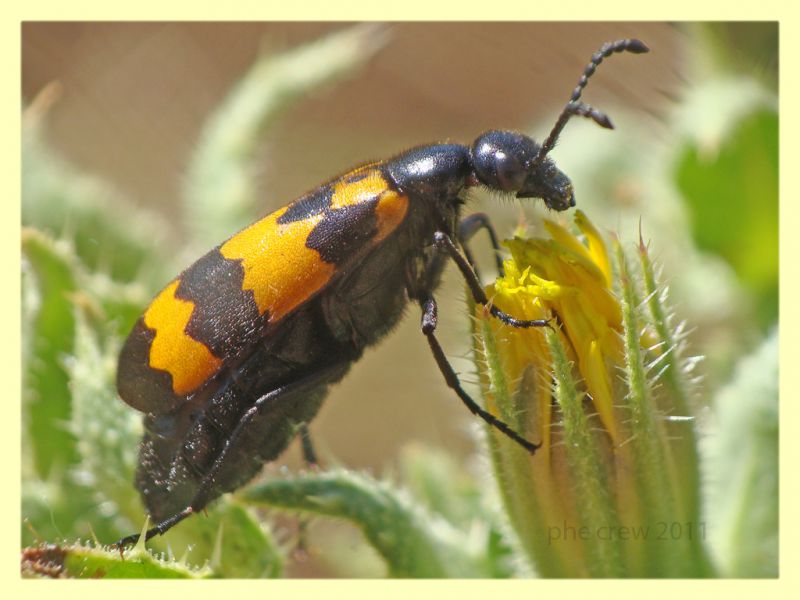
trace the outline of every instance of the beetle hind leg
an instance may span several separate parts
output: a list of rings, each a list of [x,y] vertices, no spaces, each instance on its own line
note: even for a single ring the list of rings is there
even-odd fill
[[[243,441],[244,437],[252,434],[250,427],[256,418],[283,407],[287,411],[287,402],[301,394],[306,398],[308,394],[318,393],[329,384],[337,381],[343,377],[350,365],[350,360],[331,364],[300,379],[274,389],[258,398],[241,416],[230,434],[224,441],[204,476],[197,486],[190,501],[183,509],[176,511],[146,531],[144,535],[146,541],[155,536],[163,534],[189,516],[204,509],[208,503],[232,488],[220,489],[218,478],[224,473],[223,468],[227,466],[229,458],[237,458],[237,444]],[[142,534],[133,534],[119,540],[115,545],[121,549],[138,541]],[[282,415],[278,414],[279,421]],[[240,483],[233,487],[239,487]]]
[[[298,434],[301,444],[303,459],[309,469],[313,469],[319,466],[319,462],[310,433],[307,423],[304,422],[299,425]]]

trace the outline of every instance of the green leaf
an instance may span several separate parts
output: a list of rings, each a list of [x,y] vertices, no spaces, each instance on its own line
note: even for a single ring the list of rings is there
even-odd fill
[[[636,491],[634,510],[638,510],[641,523],[654,530],[661,524],[682,523],[679,496],[683,495],[682,487],[671,476],[671,448],[666,437],[665,425],[659,414],[654,399],[655,385],[648,377],[644,351],[641,346],[641,333],[644,323],[639,310],[641,301],[630,273],[627,259],[618,241],[615,245],[616,262],[620,280],[625,366],[625,379],[628,390],[624,405],[630,415],[629,419],[633,480]],[[653,535],[645,539],[642,547],[643,573],[653,577],[702,576],[705,564],[693,561],[694,539],[685,535],[664,539]]]
[[[718,561],[725,575],[731,577],[778,577],[778,500],[779,496],[778,463],[778,355],[779,348],[777,331],[773,331],[752,354],[742,359],[731,380],[716,396],[717,433],[707,444],[709,488],[709,534]]]
[[[68,386],[68,376],[62,360],[72,352],[75,328],[71,296],[77,290],[76,279],[77,259],[68,244],[57,242],[37,230],[26,229],[22,231],[23,272],[27,272],[28,281],[34,281],[35,293],[29,287],[24,299],[28,304],[23,306],[24,324],[31,329],[23,332],[24,346],[29,353],[23,359],[23,393],[24,415],[32,467],[41,478],[47,478],[54,470],[63,470],[76,461],[75,440],[67,428],[71,409],[71,395]]]
[[[748,80],[710,82],[697,92],[685,111],[688,116],[684,127],[696,127],[696,131],[690,131],[677,160],[676,182],[687,203],[692,234],[699,248],[722,256],[732,267],[757,300],[757,314],[762,327],[774,323],[777,317],[778,279],[778,117],[775,105],[763,91]]]
[[[530,455],[506,436],[487,426],[487,441],[497,486],[510,527],[514,531],[509,536],[515,549],[515,554],[526,557],[538,574],[544,577],[565,577],[571,575],[570,567],[575,563],[562,551],[563,545],[552,546],[546,534],[548,524],[561,523],[561,514],[549,499],[548,489],[553,485],[548,475],[536,477],[532,476]],[[511,381],[506,373],[508,356],[498,350],[498,340],[488,318],[471,320],[474,336],[473,351],[486,406],[495,405],[502,419],[526,436],[532,428],[526,421],[531,421],[537,410],[536,391],[530,380],[536,376],[533,369],[528,369],[519,382]],[[470,314],[474,314],[475,305],[468,293],[467,302]]]
[[[185,557],[186,562],[199,565],[208,563],[216,576],[228,578],[252,578],[279,577],[283,570],[283,554],[267,528],[261,524],[252,512],[225,496],[204,513],[195,516],[169,531],[164,537],[157,537],[148,542],[149,546],[168,550],[176,556]]]
[[[127,415],[130,430],[132,412],[117,398],[113,378],[117,347],[101,301],[91,292],[97,279],[89,276],[68,243],[55,241],[39,231],[25,228],[22,235],[24,256],[23,269],[23,338],[24,392],[26,424],[23,437],[23,454],[22,537],[26,544],[43,535],[45,539],[97,535],[107,542],[120,536],[120,527],[130,528],[130,522],[120,521],[117,508],[111,498],[131,507],[136,504],[136,496],[131,493],[132,457],[138,444],[138,433],[125,438],[122,417]],[[123,451],[129,455],[125,466],[115,460]],[[109,451],[104,441],[116,440],[116,451]],[[50,459],[51,467],[45,470],[36,465]],[[101,348],[99,339],[107,339],[107,349]],[[132,428],[139,432],[138,416]],[[94,321],[96,332],[87,325]],[[97,494],[103,489],[111,495]]]
[[[443,520],[428,513],[403,492],[366,476],[341,470],[326,473],[300,476],[291,479],[266,481],[249,487],[238,496],[246,502],[345,519],[359,527],[368,541],[386,561],[390,577],[434,578],[455,577],[488,577],[482,551],[464,534]]]
[[[78,478],[91,492],[97,503],[96,518],[102,513],[116,520],[116,528],[107,534],[119,537],[133,529],[141,514],[141,504],[133,489],[133,477],[136,461],[136,452],[142,432],[141,421],[138,413],[123,403],[116,393],[115,376],[119,340],[107,339],[107,349],[103,350],[81,311],[76,309],[76,334],[74,356],[68,361],[73,407],[70,428],[76,438],[81,461],[77,468]],[[97,525],[92,528],[100,535]],[[115,540],[100,538],[107,542]]]
[[[612,497],[613,491],[610,485],[611,477],[602,447],[597,442],[594,427],[584,409],[584,396],[579,390],[570,361],[561,339],[554,330],[548,329],[545,334],[553,360],[554,396],[561,410],[568,469],[578,522],[593,524],[601,523],[616,530],[620,527],[619,518]],[[586,572],[590,577],[620,577],[626,574],[623,559],[623,545],[621,539],[605,540],[598,536],[590,536],[584,545]]]
[[[217,539],[216,553],[212,558],[211,565],[216,575],[227,578],[276,578],[281,576],[283,572],[284,555],[265,524],[261,524],[250,510],[231,501],[220,512],[220,527]]]
[[[459,529],[468,530],[478,527],[489,527],[485,550],[486,562],[484,568],[488,577],[510,577],[516,574],[512,565],[513,553],[502,532],[501,517],[495,505],[499,500],[494,493],[488,494],[476,480],[461,468],[453,457],[443,452],[417,444],[408,444],[403,448],[400,458],[400,470],[401,478],[413,496],[430,512],[441,516]]]
[[[97,579],[102,578],[113,579],[124,578],[128,579],[149,578],[159,579],[188,578],[208,578],[212,572],[207,568],[196,570],[175,561],[166,562],[138,548],[127,551],[123,555],[115,548],[90,547],[78,544],[61,546],[49,544],[24,549],[22,555],[22,576],[33,577],[63,577],[87,579]]]
[[[683,327],[676,325],[667,305],[667,289],[659,282],[647,247],[640,238],[638,254],[647,311],[643,315],[648,327],[652,329],[655,340],[650,352],[656,355],[648,366],[650,370],[657,369],[655,378],[650,381],[658,411],[676,418],[662,420],[662,426],[672,452],[672,457],[669,463],[673,483],[669,486],[675,493],[675,513],[683,528],[694,528],[695,535],[690,537],[688,562],[697,566],[697,574],[712,574],[712,569],[705,546],[705,536],[699,534],[704,525],[700,519],[701,503],[700,493],[701,487],[700,460],[694,415],[697,409],[689,397],[695,388],[691,379],[696,360],[688,359],[684,356],[686,343]]]

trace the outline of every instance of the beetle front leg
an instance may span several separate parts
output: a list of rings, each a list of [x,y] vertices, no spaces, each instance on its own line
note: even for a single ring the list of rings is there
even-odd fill
[[[453,390],[472,413],[520,445],[533,455],[540,446],[524,438],[504,422],[482,408],[469,396],[463,388],[457,375],[448,361],[440,344],[434,333],[438,320],[436,300],[429,293],[420,298],[420,305],[422,309],[421,326],[422,332],[426,337],[437,364],[444,377],[447,384]]]
[[[525,320],[516,319],[492,305],[485,293],[481,284],[475,272],[467,259],[460,252],[448,234],[438,230],[434,235],[434,243],[437,248],[446,252],[458,267],[467,283],[475,302],[486,307],[492,315],[508,325],[519,328],[540,327],[549,326],[549,321],[545,319]]]

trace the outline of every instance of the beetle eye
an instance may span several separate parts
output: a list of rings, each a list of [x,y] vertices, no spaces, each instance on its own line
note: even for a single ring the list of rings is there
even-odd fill
[[[505,191],[518,191],[522,188],[525,181],[526,174],[523,166],[517,157],[512,154],[508,154],[498,149],[495,153],[495,161],[496,177],[499,188]]]

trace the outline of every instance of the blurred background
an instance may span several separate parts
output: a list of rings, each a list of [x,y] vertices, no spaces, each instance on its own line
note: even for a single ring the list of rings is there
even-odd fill
[[[279,206],[353,164],[390,155],[409,146],[447,139],[466,143],[487,128],[524,129],[556,117],[593,52],[605,41],[627,37],[641,37],[654,51],[644,59],[615,57],[590,86],[586,100],[604,108],[613,103],[658,117],[678,98],[686,73],[686,33],[679,27],[661,23],[589,24],[527,23],[401,23],[390,26],[385,46],[362,67],[343,80],[293,103],[264,139],[261,172],[264,211]],[[285,50],[342,28],[347,24],[297,23],[28,23],[23,25],[23,96],[30,101],[47,83],[60,82],[63,91],[49,118],[48,135],[51,144],[81,168],[100,173],[137,202],[149,204],[174,217],[183,175],[203,122],[261,53]]]
[[[265,136],[258,165],[259,209],[264,215],[357,163],[389,156],[410,146],[444,140],[468,143],[487,128],[529,129],[534,122],[544,125],[536,134],[543,139],[592,54],[604,41],[631,36],[645,40],[654,51],[645,57],[616,56],[601,68],[586,92],[586,101],[612,114],[613,105],[621,105],[642,119],[648,119],[654,136],[663,128],[661,117],[681,91],[685,33],[668,24],[393,24],[386,45],[369,62],[342,81],[295,101]],[[177,237],[183,235],[180,196],[187,165],[205,119],[261,52],[287,49],[345,26],[341,24],[289,23],[280,24],[28,23],[23,28],[23,96],[30,101],[47,83],[58,82],[62,90],[48,117],[47,140],[77,168],[106,178],[132,202],[150,206],[170,219]],[[420,331],[415,307],[398,332],[370,353],[333,392],[312,428],[320,443],[346,465],[381,467],[405,441],[418,439],[455,448],[457,453],[468,455],[473,442],[466,432],[472,420],[457,398],[446,390]],[[465,353],[465,312],[457,283],[442,294],[442,332],[453,356]],[[497,211],[492,201],[470,206],[476,210]],[[498,229],[509,234],[508,218]],[[576,181],[578,198],[587,193]],[[513,220],[518,207],[507,207]],[[208,249],[220,242],[208,239]]]
[[[628,243],[637,242],[639,220],[671,279],[670,267],[681,264],[680,246],[670,248],[669,227],[692,229],[693,208],[678,208],[647,187],[651,173],[669,159],[675,185],[667,195],[680,195],[681,181],[703,180],[674,153],[677,131],[692,137],[692,121],[679,115],[711,71],[753,77],[767,90],[777,90],[777,24],[770,24],[603,23],[397,23],[375,33],[374,54],[343,77],[293,98],[270,123],[258,145],[252,175],[257,194],[253,215],[266,214],[357,163],[389,156],[410,146],[443,140],[468,143],[487,128],[522,129],[540,140],[546,135],[594,51],[604,42],[633,36],[649,44],[650,54],[614,56],[596,72],[582,99],[610,115],[618,131],[601,131],[590,123],[570,123],[551,157],[573,178],[578,205]],[[205,241],[187,216],[184,185],[206,121],[260,55],[285,51],[349,26],[342,23],[26,23],[22,25],[22,95],[25,103],[43,112],[42,138],[72,169],[105,181],[125,203],[145,209],[165,224],[166,237],[154,237],[152,253],[170,261],[175,270],[152,276],[150,295],[191,261],[233,232],[214,232]],[[402,448],[413,442],[443,448],[466,470],[481,470],[474,457],[479,426],[445,385],[419,330],[417,309],[413,307],[398,330],[365,356],[331,393],[311,429],[323,463],[369,469],[376,474],[393,471]],[[711,386],[730,373],[731,355],[760,337],[777,320],[777,187],[774,196],[757,211],[776,226],[764,232],[775,273],[752,275],[769,281],[742,287],[742,296],[718,290],[727,308],[723,312],[692,284],[676,283],[678,313],[689,320],[701,354],[724,347],[705,373]],[[462,284],[451,271],[440,294],[440,337],[465,382],[474,382]],[[476,195],[467,209],[490,212],[501,235],[509,235],[521,217],[519,204]],[[722,257],[721,266],[703,270],[697,281],[730,281],[739,267],[711,239],[709,251]],[[711,100],[693,130],[700,132],[720,114],[720,101]],[[294,447],[269,470],[300,467],[299,449]],[[696,206],[730,202],[705,191]],[[532,230],[536,232],[537,208],[525,207]],[[326,574],[300,565],[297,575]],[[737,332],[730,324],[746,319]]]

